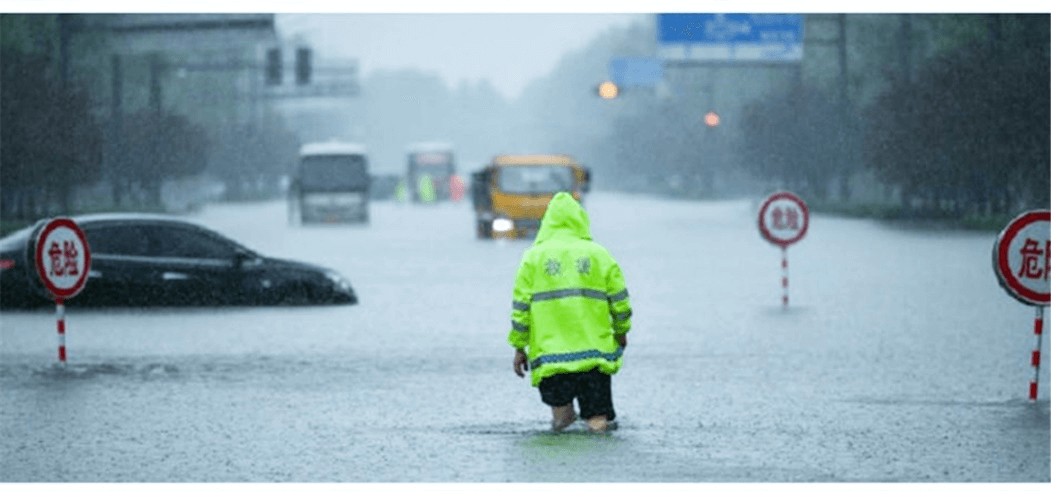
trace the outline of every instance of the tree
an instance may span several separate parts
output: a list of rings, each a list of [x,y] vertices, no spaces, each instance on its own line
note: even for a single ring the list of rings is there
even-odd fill
[[[247,126],[230,127],[222,128],[210,147],[209,172],[224,182],[228,199],[258,198],[261,193],[273,193],[274,189],[252,189],[256,186],[276,181],[276,177],[289,174],[298,154],[300,143],[299,138],[275,120],[257,129]]]
[[[628,142],[613,134],[619,127],[621,137],[639,141],[660,137],[639,133],[649,131],[635,122],[621,120],[635,114],[645,119],[649,116],[645,111],[654,101],[652,94],[630,93],[611,101],[597,97],[595,86],[609,77],[609,60],[615,56],[652,56],[656,48],[652,24],[637,23],[628,27],[608,29],[586,46],[563,57],[549,75],[530,83],[514,106],[514,118],[508,122],[519,137],[515,144],[526,151],[568,153],[595,171],[596,182],[617,185],[625,181],[620,178],[609,178],[618,173],[627,179],[639,175],[641,169],[648,173],[642,162],[653,160],[652,156],[623,165],[617,163],[630,161],[622,151],[612,152],[613,148],[623,149]],[[633,127],[634,131],[623,132],[627,127]]]
[[[206,169],[209,153],[209,142],[202,128],[193,124],[184,116],[166,113],[159,116],[148,110],[142,110],[128,116],[125,123],[123,140],[125,148],[123,178],[136,185],[146,193],[146,204],[153,207],[161,206],[161,186],[165,180],[196,175]]]
[[[0,175],[0,185],[4,189],[3,212],[5,216],[28,219],[50,214],[50,203],[56,199],[60,214],[71,213],[71,196],[75,185],[92,183],[98,180],[101,163],[102,135],[100,127],[92,114],[90,100],[85,91],[73,83],[61,83],[50,50],[26,52],[9,43],[3,43],[2,81],[0,85],[0,146],[3,150],[3,171]]]
[[[1013,28],[990,30],[997,35],[971,41],[932,59],[917,72],[914,81],[897,78],[868,113],[870,128],[866,141],[866,161],[886,182],[902,186],[905,196],[921,198],[927,208],[939,208],[947,201],[953,214],[984,212],[1000,214],[1015,211],[1021,202],[1046,208],[1048,202],[1049,120],[1049,69],[1046,37],[1048,16],[1005,18],[994,16],[992,20]]]
[[[861,122],[844,102],[833,99],[824,92],[804,85],[794,90],[775,94],[746,106],[744,113],[744,161],[757,177],[769,180],[779,180],[786,186],[810,194],[819,200],[825,200],[832,180],[842,174],[838,171],[857,159],[861,138]]]

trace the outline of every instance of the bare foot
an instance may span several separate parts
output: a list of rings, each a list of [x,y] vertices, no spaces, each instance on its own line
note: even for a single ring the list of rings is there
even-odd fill
[[[574,415],[568,419],[564,420],[552,420],[552,428],[555,432],[559,432],[563,430],[573,424],[578,418]]]
[[[603,433],[610,429],[610,424],[607,419],[606,415],[601,415],[590,418],[586,421],[589,431],[593,433]]]
[[[557,407],[552,408],[552,429],[557,432],[563,430],[577,420],[577,415],[571,404],[570,405]]]

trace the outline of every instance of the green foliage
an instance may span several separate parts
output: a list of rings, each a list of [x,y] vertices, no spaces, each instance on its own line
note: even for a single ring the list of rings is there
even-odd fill
[[[1025,33],[1001,33],[1015,40],[1014,45],[1028,48],[1011,49],[983,40],[977,40],[931,60],[918,71],[913,81],[896,79],[867,114],[869,126],[866,143],[866,161],[886,183],[901,185],[907,197],[918,197],[930,205],[951,199],[958,215],[983,211],[1002,213],[1018,208],[1020,200],[1027,206],[1046,207],[1048,202],[1049,122],[1049,68],[1047,53],[1039,53],[1038,42],[1024,42],[1025,36],[1042,37],[1046,48],[1047,16],[1043,16],[1042,29],[1031,29]]]
[[[32,218],[56,212],[70,213],[73,186],[92,185],[103,176],[114,184],[112,203],[77,203],[81,207],[161,209],[160,192],[164,180],[199,175],[211,164],[227,176],[259,180],[262,174],[274,181],[293,160],[299,141],[287,132],[266,129],[256,132],[240,129],[222,131],[234,106],[236,74],[224,73],[201,76],[175,83],[178,52],[166,53],[157,58],[159,70],[152,65],[153,55],[122,55],[122,69],[114,71],[113,38],[103,31],[81,29],[91,15],[68,14],[50,15],[3,14],[0,18],[0,35],[3,100],[0,104],[3,157],[0,185],[4,190],[0,212],[7,221],[14,217]],[[60,58],[62,37],[67,36],[69,51],[65,59]],[[225,160],[213,158],[218,148],[226,151]],[[146,197],[144,202],[125,202],[136,197]],[[60,80],[63,64],[69,78]]]
[[[58,47],[54,35],[57,29],[57,15],[51,14],[0,14],[0,45],[6,54],[14,52],[51,56]]]
[[[742,149],[745,164],[758,178],[779,181],[790,188],[820,199],[825,198],[832,179],[854,170],[860,145],[861,121],[848,106],[834,100],[824,92],[806,86],[785,92],[773,94],[750,105],[745,108],[743,126],[745,142]]]
[[[288,173],[297,158],[300,142],[297,136],[280,125],[274,124],[261,127],[237,126],[220,128],[215,135],[210,154],[210,161],[208,172],[225,182],[227,187],[227,198],[235,200],[269,197],[276,193],[275,189],[256,189],[252,187],[270,181],[273,177]]]
[[[2,211],[4,215],[30,218],[48,211],[37,206],[49,197],[57,198],[62,213],[69,213],[69,196],[74,185],[96,182],[100,172],[103,135],[91,112],[90,101],[85,91],[72,82],[64,84],[57,78],[49,52],[24,52],[6,43],[2,52],[2,80],[0,86],[0,146],[3,150],[3,171],[0,175],[0,185],[5,191]]]
[[[184,116],[167,113],[156,116],[152,111],[140,111],[125,117],[123,142],[125,150],[121,160],[123,167],[119,172],[128,181],[135,182],[146,188],[159,186],[161,179],[187,177],[199,174],[206,168],[208,155],[208,139],[201,128],[193,124]]]

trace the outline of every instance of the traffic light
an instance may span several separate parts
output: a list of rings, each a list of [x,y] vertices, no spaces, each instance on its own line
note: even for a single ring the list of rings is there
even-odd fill
[[[610,81],[606,81],[598,86],[597,90],[597,94],[604,99],[609,100],[613,99],[617,97],[619,93],[619,89],[616,84]]]
[[[704,119],[705,124],[709,127],[713,128],[719,125],[720,121],[720,116],[714,111],[709,111],[705,114]]]
[[[281,85],[283,76],[282,65],[282,54],[280,48],[272,48],[267,50],[266,69],[266,85]]]
[[[311,68],[311,57],[312,53],[310,48],[298,48],[296,52],[296,80],[298,85],[305,85],[310,83],[312,66]]]

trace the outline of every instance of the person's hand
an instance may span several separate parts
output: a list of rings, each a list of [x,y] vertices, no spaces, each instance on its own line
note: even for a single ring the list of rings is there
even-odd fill
[[[627,341],[626,334],[622,334],[615,337],[615,338],[617,342],[622,348],[626,347],[628,343]]]
[[[527,356],[525,352],[521,350],[516,350],[515,352],[513,365],[515,373],[521,378],[524,378],[525,372],[529,370]]]

